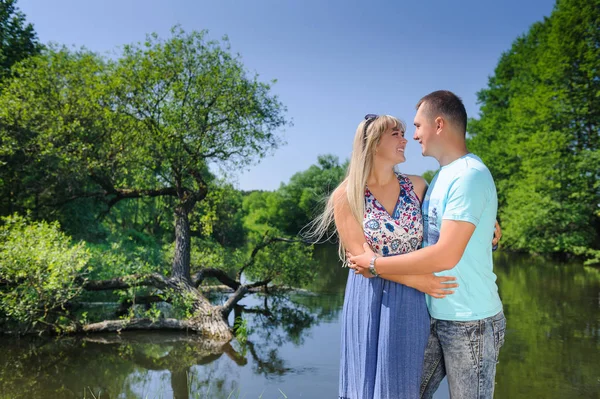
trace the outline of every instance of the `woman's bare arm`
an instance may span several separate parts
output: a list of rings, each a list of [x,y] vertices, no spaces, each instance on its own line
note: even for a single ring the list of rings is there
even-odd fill
[[[353,254],[357,253],[360,254],[364,253],[363,244],[365,240],[364,233],[362,228],[352,214],[348,202],[345,189],[345,185],[341,185],[332,195],[334,195],[334,214],[336,227],[340,238],[346,250]],[[459,286],[453,282],[456,278],[447,276],[439,277],[429,273],[423,275],[380,275],[380,277],[411,287],[437,298],[442,298],[455,292],[449,289]]]

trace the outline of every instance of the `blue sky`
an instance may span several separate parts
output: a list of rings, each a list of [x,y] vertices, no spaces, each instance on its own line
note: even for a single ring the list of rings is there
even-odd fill
[[[208,29],[210,39],[217,39],[228,34],[233,52],[239,53],[249,72],[259,74],[262,80],[278,79],[273,91],[288,108],[287,115],[294,123],[282,133],[287,144],[257,165],[231,173],[240,189],[276,189],[296,172],[304,170],[316,161],[318,155],[331,153],[343,160],[349,157],[353,135],[358,124],[366,113],[391,114],[404,120],[409,126],[407,133],[412,138],[414,105],[424,95],[437,89],[449,89],[463,98],[469,116],[477,116],[476,92],[486,86],[501,54],[534,23],[550,15],[554,5],[553,0],[423,0],[419,1],[261,0],[168,0],[97,0],[20,0],[17,4],[34,26],[41,41],[80,46],[102,53],[108,53],[127,43],[143,41],[147,33],[155,32],[166,38],[172,25],[179,24],[187,31]],[[418,174],[438,167],[435,159],[422,157],[417,143],[409,140],[406,162],[399,167],[403,172]]]

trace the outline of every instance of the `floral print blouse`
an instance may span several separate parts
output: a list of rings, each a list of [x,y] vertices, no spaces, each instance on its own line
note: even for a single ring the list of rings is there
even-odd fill
[[[414,191],[412,183],[409,178],[401,174],[397,174],[400,187],[400,193],[394,209],[391,215],[366,187],[365,192],[365,211],[363,225],[365,237],[372,250],[380,255],[385,256],[408,253],[417,250],[421,245],[423,238],[423,226],[420,200]]]

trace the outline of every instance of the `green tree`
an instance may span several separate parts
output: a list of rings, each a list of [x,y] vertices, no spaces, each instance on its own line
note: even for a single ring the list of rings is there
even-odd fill
[[[91,53],[83,51],[72,53],[64,49],[51,49],[38,56],[29,58],[14,66],[16,76],[6,82],[0,101],[3,105],[0,111],[0,161],[7,167],[0,169],[0,176],[3,182],[0,208],[5,215],[16,212],[23,214],[30,211],[35,219],[56,219],[65,222],[56,212],[61,206],[82,197],[88,207],[99,210],[101,194],[90,176],[90,169],[105,166],[108,162],[102,163],[102,157],[109,157],[111,141],[116,141],[114,115],[103,104],[106,76],[110,65],[99,57]],[[71,218],[78,213],[69,213]]]
[[[246,231],[243,225],[243,194],[234,188],[231,184],[224,182],[213,183],[205,200],[200,205],[197,213],[199,217],[194,219],[192,225],[192,235],[203,238],[212,238],[221,246],[234,248],[243,246],[246,238]]]
[[[310,166],[307,170],[294,174],[286,185],[282,183],[279,189],[273,192],[254,192],[244,198],[244,210],[246,214],[245,223],[249,229],[262,230],[274,227],[286,234],[296,236],[323,208],[327,197],[339,184],[343,180],[348,164],[340,164],[339,159],[332,155],[322,155],[318,157],[317,164]]]
[[[422,177],[426,180],[428,184],[431,183],[432,180],[437,172],[437,171],[428,170],[423,173]]]
[[[0,83],[9,75],[12,65],[25,58],[38,53],[40,49],[40,45],[32,25],[25,22],[25,15],[16,8],[16,0],[0,0]]]
[[[600,1],[558,0],[551,16],[533,25],[527,33],[515,41],[510,50],[503,54],[487,88],[478,93],[481,110],[480,120],[469,120],[469,149],[482,157],[492,172],[497,184],[499,199],[499,216],[503,229],[505,247],[517,250],[550,254],[581,253],[600,248],[600,174],[600,96]]]
[[[0,0],[0,87],[11,74],[11,67],[16,63],[32,55],[38,54],[41,48],[38,42],[32,25],[26,23],[24,14],[19,11],[16,6],[16,0]],[[0,133],[0,193],[2,197],[0,201],[0,210],[2,215],[6,216],[11,214],[17,210],[5,204],[11,204],[13,189],[17,178],[6,174],[6,165],[18,164],[23,163],[23,159],[21,159],[17,156],[8,160],[4,150],[6,146],[6,136]],[[0,117],[0,132],[4,130],[4,121]],[[15,135],[19,134],[15,131]]]
[[[8,83],[0,98],[0,117],[3,122],[1,155],[11,167],[6,177],[14,194],[5,201],[4,208],[34,209],[34,217],[51,214],[58,206],[77,200],[92,201],[106,213],[119,204],[133,199],[168,198],[174,221],[174,240],[170,277],[156,273],[132,279],[120,277],[111,280],[87,283],[87,290],[127,289],[133,286],[152,286],[165,292],[175,292],[189,304],[194,319],[175,327],[196,329],[218,338],[228,339],[232,336],[225,320],[234,305],[250,288],[235,281],[230,284],[238,289],[226,304],[215,308],[195,287],[208,275],[226,277],[214,271],[191,274],[191,222],[199,217],[196,205],[207,198],[213,178],[208,166],[240,167],[266,155],[281,143],[275,132],[287,123],[284,117],[285,108],[271,92],[271,85],[259,81],[257,76],[249,76],[238,57],[231,55],[227,39],[220,42],[206,40],[206,32],[186,33],[176,27],[166,41],[152,34],[144,44],[125,46],[121,57],[112,61],[86,51],[71,52],[63,48],[49,49],[40,56],[25,60],[17,68],[18,75]],[[109,328],[143,328],[146,322],[116,321]],[[105,326],[86,326],[89,331]],[[25,162],[17,164],[14,157],[19,157]]]

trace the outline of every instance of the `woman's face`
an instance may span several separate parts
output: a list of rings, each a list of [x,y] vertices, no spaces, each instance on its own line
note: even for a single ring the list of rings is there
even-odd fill
[[[386,160],[394,164],[402,163],[406,160],[404,152],[408,141],[404,137],[404,131],[402,131],[400,126],[389,126],[382,134],[376,149],[375,157],[379,158],[382,160]]]

